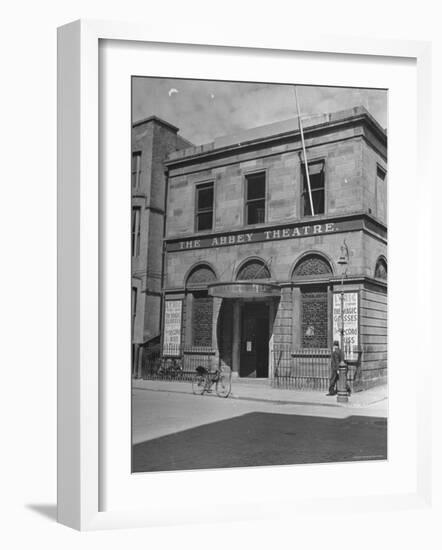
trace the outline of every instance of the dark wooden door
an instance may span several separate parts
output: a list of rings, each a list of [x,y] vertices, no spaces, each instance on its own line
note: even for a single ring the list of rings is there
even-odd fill
[[[243,310],[241,340],[241,352],[240,377],[268,377],[269,343],[269,310],[267,304],[255,303],[245,304]]]

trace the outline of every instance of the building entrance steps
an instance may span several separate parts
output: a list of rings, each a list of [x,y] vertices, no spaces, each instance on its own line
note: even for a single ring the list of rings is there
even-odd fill
[[[271,383],[269,378],[242,377],[232,373],[232,378],[235,382],[235,384],[250,384],[253,386],[270,386]]]

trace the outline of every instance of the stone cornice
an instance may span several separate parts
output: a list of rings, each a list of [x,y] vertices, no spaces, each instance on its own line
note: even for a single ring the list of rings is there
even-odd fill
[[[259,148],[274,147],[281,143],[300,140],[300,133],[299,128],[281,133],[244,141],[220,147],[215,147],[213,143],[175,152],[169,158],[164,161],[166,168],[170,169],[190,164],[206,162],[221,157],[240,153]],[[387,144],[387,136],[385,132],[370,114],[364,109],[359,109],[357,113],[329,122],[323,122],[315,125],[304,127],[304,136],[306,140],[341,129],[359,125],[366,125],[386,148]],[[367,137],[362,134],[365,140],[369,141]]]
[[[308,278],[308,277],[290,280],[279,283],[280,288],[319,285],[325,285],[323,284],[340,286],[343,284],[344,287],[350,285],[367,283],[376,286],[386,292],[388,286],[387,281],[368,276],[355,274],[355,275],[348,274],[344,279],[338,275],[334,275],[330,277],[321,277],[313,278],[315,277]]]
[[[292,288],[305,286],[324,285],[328,285],[341,286],[342,282],[342,277],[336,275],[328,277],[306,278],[302,279],[281,281],[277,282],[272,279],[272,284],[277,284],[281,289],[286,288]],[[360,284],[369,284],[378,288],[382,293],[386,293],[388,286],[387,281],[368,276],[355,274],[354,276],[350,274],[344,278],[343,283],[344,287],[349,285]],[[186,289],[183,287],[175,287],[171,288],[163,287],[163,293],[170,294],[186,294]],[[199,290],[207,290],[207,284],[205,287],[201,287]],[[227,284],[235,281],[221,281]],[[195,289],[187,289],[188,293]]]

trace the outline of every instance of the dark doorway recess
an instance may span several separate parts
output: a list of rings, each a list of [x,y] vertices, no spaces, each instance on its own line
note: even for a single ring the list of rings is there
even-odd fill
[[[255,302],[257,303],[245,303],[243,308],[241,332],[241,340],[240,377],[268,378],[269,354],[269,311],[268,304]]]

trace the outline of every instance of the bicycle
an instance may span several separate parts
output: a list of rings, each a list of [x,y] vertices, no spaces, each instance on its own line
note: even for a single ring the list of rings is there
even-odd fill
[[[177,378],[182,371],[183,371],[182,362],[181,358],[164,357],[161,361],[156,375],[166,378]]]
[[[211,388],[215,383],[215,390],[218,397],[226,398],[230,395],[231,389],[231,370],[226,372],[219,369],[214,372],[210,372],[204,366],[198,366],[196,369],[196,373],[192,381],[192,390],[195,395],[202,395],[206,392],[212,392]]]

